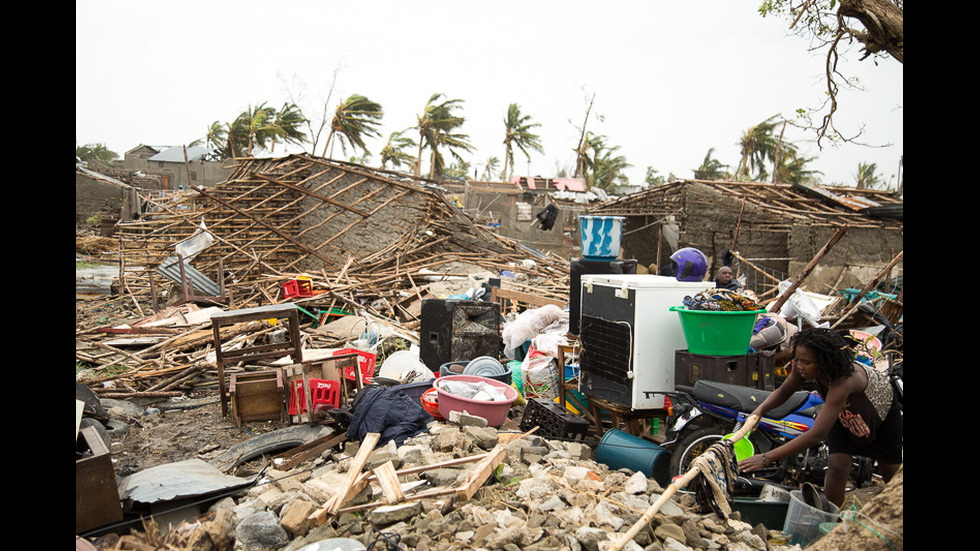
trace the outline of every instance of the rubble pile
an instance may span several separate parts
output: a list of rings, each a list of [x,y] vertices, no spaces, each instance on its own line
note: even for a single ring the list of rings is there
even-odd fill
[[[170,532],[171,543],[194,549],[207,539],[215,549],[229,548],[221,542],[237,541],[235,549],[279,549],[294,551],[306,545],[331,538],[350,538],[368,546],[381,541],[394,542],[406,549],[445,551],[456,549],[521,550],[602,550],[617,542],[665,490],[655,481],[626,469],[614,471],[592,459],[593,449],[583,442],[554,440],[475,426],[435,423],[430,431],[408,439],[400,447],[391,442],[367,454],[363,472],[396,472],[403,492],[401,500],[386,499],[380,484],[369,484],[320,525],[310,519],[337,494],[359,454],[357,441],[280,472],[272,465],[248,490],[213,503],[204,519],[181,525]],[[742,522],[737,511],[726,521],[713,513],[699,514],[693,495],[681,494],[667,503],[649,526],[639,532],[623,549],[671,549],[762,550],[779,548],[768,544],[768,529]],[[443,496],[413,500],[418,493],[438,494],[471,478],[478,462],[461,462],[470,457],[481,458],[493,450],[503,450],[500,460],[468,501],[451,492]],[[135,549],[134,536],[107,536],[96,543],[104,549]],[[154,537],[156,529],[142,533],[144,540]]]

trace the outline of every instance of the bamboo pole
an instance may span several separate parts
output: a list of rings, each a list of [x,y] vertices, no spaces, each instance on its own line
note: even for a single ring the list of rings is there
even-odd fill
[[[802,282],[833,247],[843,236],[847,230],[847,225],[839,228],[817,254],[797,277],[789,287],[776,301],[769,309],[769,313],[778,313],[781,307],[796,290]]]
[[[625,533],[621,539],[610,547],[610,551],[619,551],[638,534],[643,527],[651,522],[654,516],[667,501],[680,489],[684,487],[700,473],[699,466],[707,460],[702,455],[694,459],[693,467],[680,477],[674,480],[663,493],[631,528]],[[755,426],[759,420],[758,415],[751,415],[740,429],[733,434],[730,440],[734,443],[747,435]]]

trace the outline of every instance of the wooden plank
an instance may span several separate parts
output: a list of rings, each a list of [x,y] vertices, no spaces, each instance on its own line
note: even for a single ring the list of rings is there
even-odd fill
[[[456,494],[464,500],[469,500],[486,481],[490,476],[494,470],[506,457],[506,446],[498,444],[472,469],[467,477],[457,490]]]
[[[379,485],[380,485],[386,501],[389,505],[396,503],[404,498],[404,494],[401,489],[398,477],[392,462],[388,461],[374,468],[373,472]]]
[[[278,455],[273,458],[273,465],[280,470],[287,471],[306,460],[316,456],[346,440],[346,433],[340,433],[339,435],[334,434],[311,441],[296,448],[289,450]]]
[[[367,473],[362,473],[364,465],[380,439],[380,433],[368,433],[361,442],[358,451],[355,455],[343,482],[336,495],[307,518],[318,525],[322,525],[330,514],[334,514],[355,494],[354,488],[363,488],[367,483]]]

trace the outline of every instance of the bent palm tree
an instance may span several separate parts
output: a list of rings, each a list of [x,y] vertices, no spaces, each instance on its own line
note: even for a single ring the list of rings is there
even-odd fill
[[[389,161],[393,168],[399,168],[403,163],[409,166],[413,166],[416,159],[412,154],[405,151],[408,148],[417,146],[415,140],[410,137],[403,136],[404,130],[391,133],[386,143],[382,148],[380,154],[380,168],[385,169]]]
[[[444,146],[448,148],[454,157],[462,161],[456,150],[472,151],[473,147],[470,143],[468,135],[451,132],[465,123],[465,118],[454,114],[457,109],[461,108],[462,100],[454,99],[443,99],[443,94],[437,93],[431,96],[424,107],[422,114],[417,116],[418,122],[416,128],[420,135],[414,175],[421,176],[421,161],[423,150],[428,148],[430,152],[430,167],[429,178],[433,178],[442,171],[444,164],[439,148]]]
[[[280,141],[287,143],[300,144],[308,141],[307,136],[301,129],[301,126],[308,122],[306,118],[295,104],[285,103],[281,109],[276,112],[272,125],[272,137],[271,142],[273,151],[276,143]]]
[[[862,163],[864,162],[858,164],[857,174],[855,175],[856,187],[858,189],[876,189],[880,183],[880,178],[876,173],[877,167],[877,163]]]
[[[766,174],[766,161],[776,159],[776,152],[779,148],[779,141],[773,134],[775,127],[774,119],[779,115],[776,115],[746,130],[739,142],[741,157],[735,175],[736,179],[743,180],[747,177],[750,168],[756,169],[761,180]]]
[[[710,148],[707,153],[700,166],[694,170],[694,178],[701,180],[720,180],[726,178],[728,175],[724,169],[729,165],[722,164],[719,160],[712,158],[715,148]]]
[[[504,120],[505,126],[505,137],[503,142],[505,146],[504,165],[502,179],[507,182],[508,176],[508,168],[513,169],[514,161],[513,148],[519,149],[530,159],[529,149],[543,154],[543,148],[540,142],[540,136],[531,132],[535,128],[540,127],[539,123],[530,123],[530,115],[521,115],[519,104],[513,103],[508,108],[507,114]]]
[[[330,125],[330,130],[324,145],[323,156],[327,156],[327,151],[332,143],[335,136],[341,138],[342,151],[346,154],[348,145],[355,149],[359,149],[366,153],[368,152],[365,142],[366,137],[377,137],[381,135],[377,129],[384,114],[381,105],[361,95],[355,94],[342,101],[337,107]]]

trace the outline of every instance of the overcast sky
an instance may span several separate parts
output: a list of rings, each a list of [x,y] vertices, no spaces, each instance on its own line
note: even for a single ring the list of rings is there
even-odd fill
[[[759,0],[714,0],[498,1],[493,2],[362,0],[356,2],[223,0],[150,2],[137,0],[77,0],[76,5],[76,145],[100,143],[121,155],[138,145],[181,145],[203,137],[212,121],[229,122],[247,108],[265,102],[277,108],[292,97],[307,116],[318,121],[336,75],[328,109],[355,92],[383,105],[382,136],[413,126],[426,101],[434,92],[463,101],[463,128],[477,150],[464,156],[476,167],[492,156],[503,159],[503,120],[508,104],[515,103],[540,126],[545,155],[516,156],[516,173],[554,176],[559,168],[573,169],[574,149],[591,95],[596,97],[587,129],[607,137],[632,166],[627,173],[632,183],[642,183],[647,168],[689,179],[712,147],[716,159],[734,168],[738,161],[738,140],[746,129],[775,115],[793,119],[797,110],[819,106],[825,92],[823,53],[811,52],[809,40],[788,33],[786,20],[758,15]],[[788,127],[785,135],[822,175],[822,183],[852,185],[859,162],[878,163],[878,173],[895,186],[903,149],[903,69],[892,59],[861,61],[855,46],[838,67],[845,76],[859,80],[863,90],[842,90],[836,125],[846,135],[864,131],[859,141],[874,146],[815,144],[815,134]],[[368,144],[376,154],[383,140]]]

